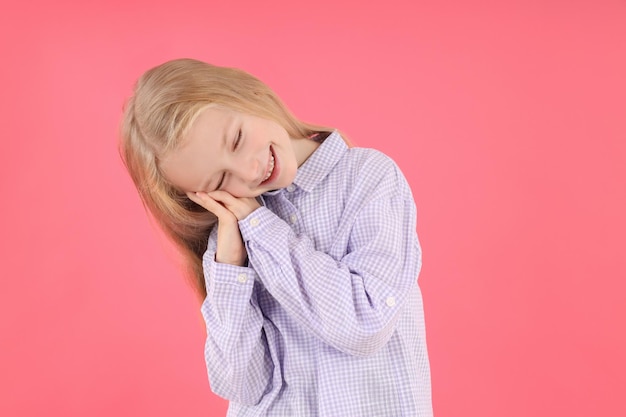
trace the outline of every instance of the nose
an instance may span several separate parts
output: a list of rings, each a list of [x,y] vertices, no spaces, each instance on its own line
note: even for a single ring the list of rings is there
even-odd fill
[[[237,160],[235,160],[233,165],[232,170],[236,177],[240,179],[243,182],[248,184],[257,185],[261,180],[265,170],[261,166],[260,161],[256,158],[240,158]]]

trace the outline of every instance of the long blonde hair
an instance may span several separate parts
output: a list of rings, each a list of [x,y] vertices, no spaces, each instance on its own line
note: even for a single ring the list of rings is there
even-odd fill
[[[304,138],[333,129],[302,122],[293,116],[277,95],[265,84],[253,76],[239,69],[216,66],[193,59],[179,59],[166,62],[145,72],[136,83],[133,95],[127,102],[124,109],[119,146],[120,154],[146,209],[181,253],[192,285],[202,299],[207,295],[202,269],[202,256],[207,246],[207,239],[217,220],[213,214],[189,200],[183,191],[175,187],[165,179],[158,162],[178,147],[199,112],[208,104],[222,105],[233,110],[273,120],[282,126],[292,138]]]

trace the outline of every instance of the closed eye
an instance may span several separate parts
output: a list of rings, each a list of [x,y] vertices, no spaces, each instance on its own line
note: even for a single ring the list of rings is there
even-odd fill
[[[242,133],[241,127],[238,131],[237,136],[234,142],[233,149],[233,151],[237,149],[241,143]]]
[[[219,190],[223,184],[225,179],[226,174],[224,173],[223,172],[218,183],[215,189],[215,190]]]
[[[242,131],[239,127],[237,134],[237,135],[233,143],[233,151],[235,151],[239,146],[241,142],[242,135]],[[219,190],[225,181],[226,173],[223,173],[221,176],[216,188],[216,190]]]

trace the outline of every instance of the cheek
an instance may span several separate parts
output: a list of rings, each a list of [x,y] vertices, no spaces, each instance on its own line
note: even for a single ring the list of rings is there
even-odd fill
[[[282,178],[285,186],[291,184],[295,178],[297,173],[297,163],[293,157],[287,163],[283,165],[283,169],[281,173]]]
[[[249,189],[244,187],[231,187],[224,190],[236,198],[253,198],[257,197],[262,193],[260,192],[256,192],[258,193],[253,192]]]

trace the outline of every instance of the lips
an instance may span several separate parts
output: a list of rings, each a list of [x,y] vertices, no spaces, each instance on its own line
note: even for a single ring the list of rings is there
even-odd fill
[[[270,151],[268,163],[265,175],[260,185],[264,185],[270,182],[275,178],[278,171],[277,166],[277,161],[272,147],[270,145]]]
[[[275,163],[275,159],[272,153],[270,151],[270,158],[266,174],[262,181],[263,182],[265,182],[270,177],[273,172],[274,167]]]

